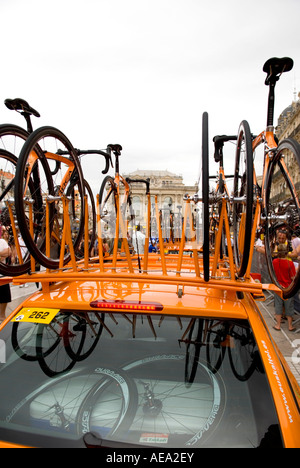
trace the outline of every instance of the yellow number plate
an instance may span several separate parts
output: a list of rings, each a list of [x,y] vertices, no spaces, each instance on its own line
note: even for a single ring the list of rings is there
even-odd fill
[[[40,323],[49,324],[61,309],[39,308],[23,308],[12,320],[12,322],[25,322]]]

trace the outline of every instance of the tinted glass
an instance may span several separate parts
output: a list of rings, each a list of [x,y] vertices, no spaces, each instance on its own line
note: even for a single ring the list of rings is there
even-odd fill
[[[85,313],[78,311],[60,311],[49,325],[19,322],[9,324],[0,334],[6,357],[0,365],[0,439],[18,442],[29,441],[36,446],[82,444],[84,434],[94,432],[108,445],[121,441],[123,445],[129,444],[167,448],[194,447],[250,447],[281,445],[278,422],[266,377],[253,335],[247,322],[146,315]]]

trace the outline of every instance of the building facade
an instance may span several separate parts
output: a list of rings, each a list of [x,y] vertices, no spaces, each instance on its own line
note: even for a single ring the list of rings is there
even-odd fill
[[[179,175],[170,172],[166,170],[164,171],[138,170],[124,176],[133,179],[150,179],[151,207],[153,213],[155,205],[155,198],[157,195],[157,202],[159,210],[176,214],[182,213],[184,204],[184,197],[187,193],[192,196],[197,192],[197,185],[188,186],[183,183],[183,177]],[[137,221],[144,224],[146,220],[147,212],[147,198],[144,184],[136,183],[132,182],[131,185],[131,194],[134,211]]]

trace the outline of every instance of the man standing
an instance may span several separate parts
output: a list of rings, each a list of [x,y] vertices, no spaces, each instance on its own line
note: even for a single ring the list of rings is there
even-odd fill
[[[288,288],[296,274],[295,267],[293,261],[287,258],[288,252],[288,247],[285,242],[284,244],[278,244],[277,250],[278,256],[273,261],[274,270],[278,281],[280,285],[284,288]],[[284,306],[286,316],[288,320],[289,331],[296,331],[292,324],[294,312],[294,297],[284,300],[280,298],[276,293],[274,297],[275,304],[276,324],[274,328],[276,330],[280,330],[282,313]]]
[[[141,232],[141,228],[140,224],[136,227],[136,231],[133,233],[132,240],[133,245],[135,252],[139,255],[144,254],[145,242],[145,235]]]

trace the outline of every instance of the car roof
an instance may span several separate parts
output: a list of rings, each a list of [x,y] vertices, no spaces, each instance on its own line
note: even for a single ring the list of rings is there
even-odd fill
[[[220,314],[224,317],[243,319],[247,318],[247,312],[242,300],[238,298],[236,292],[222,289],[203,286],[202,287],[182,284],[179,288],[177,284],[152,283],[145,281],[141,283],[130,281],[125,276],[123,280],[115,281],[110,280],[70,281],[59,283],[51,286],[48,291],[42,290],[36,293],[25,301],[26,307],[53,307],[53,304],[62,309],[92,310],[91,302],[99,300],[104,300],[112,302],[123,301],[129,303],[136,302],[151,303],[155,297],[155,302],[162,305],[164,309],[152,313],[175,315],[179,314],[184,315],[215,316]]]
[[[105,262],[86,263],[86,259],[72,266],[59,270],[36,273],[19,277],[13,280],[18,283],[27,282],[41,282],[42,289],[26,300],[25,307],[56,307],[63,309],[93,310],[91,303],[98,300],[114,302],[158,302],[163,308],[152,312],[160,314],[217,317],[236,319],[247,319],[251,310],[247,301],[243,300],[245,293],[262,295],[262,284],[256,282],[250,277],[246,279],[237,279],[231,274],[230,269],[221,265],[215,278],[210,278],[209,282],[205,282],[201,273],[195,267],[195,260],[199,253],[192,252],[190,256],[185,256],[183,247],[178,254],[149,254],[147,260],[147,269],[144,269],[145,263],[141,265],[141,259],[136,256],[129,259],[123,256],[106,259]]]

